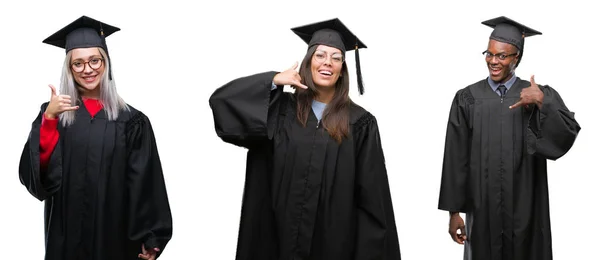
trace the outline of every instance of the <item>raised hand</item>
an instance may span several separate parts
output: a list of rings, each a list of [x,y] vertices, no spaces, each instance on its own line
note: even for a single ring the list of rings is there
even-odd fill
[[[70,111],[77,110],[80,106],[72,106],[71,96],[67,95],[57,95],[56,90],[54,86],[50,84],[49,86],[51,90],[51,96],[50,101],[46,109],[45,113],[47,118],[52,119],[56,118],[62,113],[66,111]]]
[[[519,101],[513,105],[509,107],[510,109],[517,108],[521,106],[528,106],[529,104],[533,104],[537,105],[540,110],[543,104],[544,94],[535,82],[533,74],[530,79],[531,85],[528,87],[521,90]]]
[[[302,80],[299,74],[296,70],[298,66],[298,62],[295,62],[295,63],[292,67],[285,71],[279,73],[274,76],[273,83],[276,85],[289,85],[292,87],[299,87],[304,89],[308,89],[308,87],[302,84],[301,81]]]

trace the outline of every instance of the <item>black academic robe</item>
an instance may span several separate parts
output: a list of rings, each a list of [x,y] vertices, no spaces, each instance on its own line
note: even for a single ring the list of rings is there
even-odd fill
[[[159,157],[151,124],[148,118],[141,112],[130,106],[130,111],[122,111],[116,121],[109,121],[104,110],[99,111],[93,119],[83,105],[77,110],[74,124],[68,127],[58,126],[59,140],[53,151],[47,169],[40,169],[39,142],[42,117],[48,103],[42,105],[40,112],[34,122],[21,157],[19,172],[21,182],[34,197],[45,203],[45,236],[46,260],[109,260],[139,259],[136,255],[141,252],[142,242],[149,248],[159,247],[163,251],[172,234],[172,219]]]
[[[213,113],[216,131],[219,137],[226,142],[248,148],[246,178],[236,259],[243,260],[335,259],[339,260],[400,259],[399,245],[387,176],[377,123],[375,117],[356,104],[352,104],[350,111],[350,137],[339,144],[323,129],[312,111],[305,128],[296,120],[296,103],[294,95],[283,91],[283,85],[271,91],[272,81],[276,72],[267,72],[233,80],[215,91],[209,101]]]
[[[484,260],[552,260],[551,230],[550,226],[546,159],[556,160],[565,154],[572,146],[580,129],[573,112],[569,111],[556,91],[548,86],[539,86],[544,94],[543,106],[540,110],[534,105],[512,109],[508,107],[517,102],[522,89],[530,86],[530,82],[518,79],[503,98],[493,91],[487,81],[483,80],[458,91],[452,103],[447,129],[439,203],[439,209],[454,212],[467,213],[466,224],[467,241],[465,245],[465,259]]]

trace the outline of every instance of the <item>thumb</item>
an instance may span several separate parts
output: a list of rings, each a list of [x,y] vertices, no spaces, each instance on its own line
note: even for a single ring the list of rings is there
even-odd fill
[[[535,78],[534,77],[536,76],[532,75],[530,79],[531,86],[537,86],[536,81],[535,83]]]
[[[51,91],[51,96],[56,96],[56,91],[55,87],[51,84],[47,85],[50,87]]]

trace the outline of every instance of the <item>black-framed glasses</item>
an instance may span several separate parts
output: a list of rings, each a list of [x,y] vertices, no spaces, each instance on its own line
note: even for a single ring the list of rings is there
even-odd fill
[[[491,58],[496,57],[500,60],[504,60],[509,57],[512,56],[514,56],[518,54],[518,52],[510,54],[500,53],[494,54],[486,50],[482,53],[485,57],[487,59],[493,59]]]
[[[327,59],[328,53],[324,51],[320,50],[316,50],[313,56],[316,61],[320,63],[323,63]],[[342,54],[338,53],[334,53],[330,55],[330,56],[332,63],[337,64],[342,64],[344,61],[344,57]]]
[[[98,70],[102,65],[103,63],[103,59],[98,57],[94,58],[93,58],[86,62],[79,60],[74,61],[71,65],[72,70],[75,72],[79,73],[84,71],[85,69],[85,64],[89,65],[90,68],[94,70]]]

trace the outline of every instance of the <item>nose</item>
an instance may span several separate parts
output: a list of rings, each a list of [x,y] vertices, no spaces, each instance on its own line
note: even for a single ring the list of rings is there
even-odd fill
[[[324,55],[326,56],[324,61],[323,64],[331,66],[332,64],[332,60],[331,60],[332,58],[328,55]]]
[[[500,60],[497,56],[492,56],[490,59],[489,63],[494,64],[498,64]]]
[[[93,72],[93,69],[92,69],[90,64],[86,62],[85,64],[84,62],[84,73],[89,73]]]

